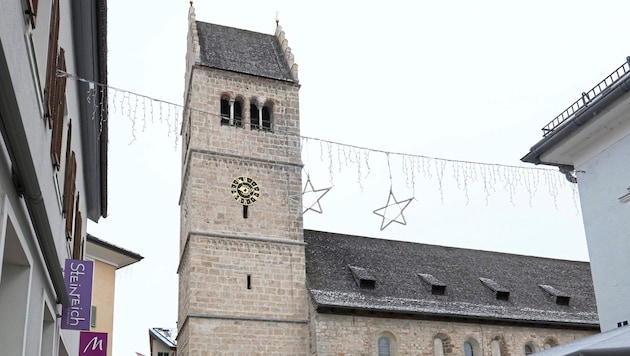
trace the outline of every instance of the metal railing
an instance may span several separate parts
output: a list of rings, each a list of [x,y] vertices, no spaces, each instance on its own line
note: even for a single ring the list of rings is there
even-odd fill
[[[581,97],[542,128],[543,133],[543,137],[548,135],[564,122],[571,119],[587,107],[592,102],[608,92],[615,83],[629,72],[630,72],[630,55],[623,64],[589,91],[582,93]]]

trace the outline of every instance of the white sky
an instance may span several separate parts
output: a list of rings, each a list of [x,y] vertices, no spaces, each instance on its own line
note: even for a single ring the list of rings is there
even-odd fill
[[[542,137],[540,128],[624,62],[629,52],[622,44],[627,43],[627,15],[630,5],[628,1],[530,1],[517,3],[504,1],[316,1],[245,0],[237,2],[195,1],[197,20],[273,34],[276,10],[299,67],[302,135],[380,150],[457,160],[526,166],[519,159]],[[416,197],[404,213],[408,225],[393,224],[380,232],[381,219],[371,212],[386,205],[390,184],[385,154],[371,153],[369,176],[357,179],[357,166],[346,166],[344,156],[333,156],[333,169],[325,154],[320,160],[319,144],[313,141],[303,159],[316,189],[335,185],[322,201],[323,214],[308,212],[304,218],[306,228],[377,237],[567,259],[588,260],[588,256],[580,213],[568,183],[561,187],[557,205],[546,187],[538,191],[531,201],[522,187],[512,196],[499,181],[487,200],[482,183],[484,174],[475,165],[457,166],[478,178],[469,182],[467,193],[453,181],[453,173],[446,170],[441,192],[436,177],[417,179],[414,187],[408,185],[398,159],[391,155],[392,186],[398,200]],[[145,260],[117,272],[114,355],[149,354],[148,333],[149,327],[175,327],[177,316],[177,274],[179,230],[180,145],[173,133],[173,115],[150,114],[136,107],[135,116],[119,109],[109,116],[109,217],[88,225],[88,233],[145,256]],[[188,1],[109,0],[109,85],[182,105]]]

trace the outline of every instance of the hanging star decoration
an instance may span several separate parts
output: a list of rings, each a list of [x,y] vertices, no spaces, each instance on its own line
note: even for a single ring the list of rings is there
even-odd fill
[[[307,180],[304,187],[302,194],[303,203],[303,207],[306,207],[301,214],[303,214],[310,210],[321,214],[323,211],[320,202],[324,195],[328,193],[332,187],[325,188],[321,189],[314,189],[313,185],[308,174],[307,175]],[[306,202],[308,197],[312,203]]]
[[[396,200],[396,199],[390,187],[390,190],[387,202],[385,206],[381,208],[374,210],[373,213],[377,215],[382,217],[382,221],[380,229],[382,231],[386,228],[393,222],[398,223],[402,225],[406,225],[406,221],[403,214],[404,210],[408,207],[410,203],[414,198],[411,198],[400,201]]]

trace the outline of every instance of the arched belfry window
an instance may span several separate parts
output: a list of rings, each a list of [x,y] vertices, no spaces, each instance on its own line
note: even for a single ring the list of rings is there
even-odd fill
[[[378,356],[391,356],[391,340],[386,336],[381,336],[378,340]]]
[[[272,116],[273,108],[271,103],[266,103],[262,110],[262,112],[261,129],[270,131],[271,129]]]
[[[234,126],[241,127],[242,127],[243,117],[243,98],[241,97],[237,97],[234,103],[234,113],[233,120]]]
[[[229,125],[230,119],[230,99],[227,95],[223,95],[221,98],[220,104],[221,124],[224,125]]]
[[[253,131],[253,129],[258,129],[259,127],[260,117],[260,113],[257,106],[256,102],[252,101],[250,105],[250,127]]]
[[[252,130],[256,129],[258,130],[271,131],[272,129],[273,104],[270,102],[266,102],[259,111],[259,107],[252,99],[252,103],[250,106],[250,122]]]
[[[242,125],[242,105],[243,99],[239,97],[235,100],[233,100],[227,95],[222,95],[220,103],[221,125],[225,125],[241,127]]]

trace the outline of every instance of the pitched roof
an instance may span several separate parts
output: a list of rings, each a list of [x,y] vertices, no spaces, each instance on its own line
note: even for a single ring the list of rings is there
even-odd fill
[[[293,82],[290,69],[284,54],[276,36],[229,27],[196,21],[200,50],[200,64],[208,67],[280,80]]]
[[[154,339],[159,341],[165,346],[174,350],[177,346],[177,342],[175,337],[177,334],[177,329],[157,328],[150,328],[149,333],[150,339]]]
[[[597,327],[598,319],[589,263],[431,245],[305,230],[307,283],[313,302],[320,313],[335,310],[399,313],[430,317],[448,317],[464,319],[479,319],[533,323],[544,323],[588,327]],[[351,270],[360,267],[377,279],[372,288],[361,288]],[[569,305],[560,305],[541,285],[553,287],[570,296]],[[482,279],[491,279],[501,290],[509,293],[507,300],[499,297]],[[431,283],[427,283],[427,275],[446,286],[443,294],[432,292]]]

